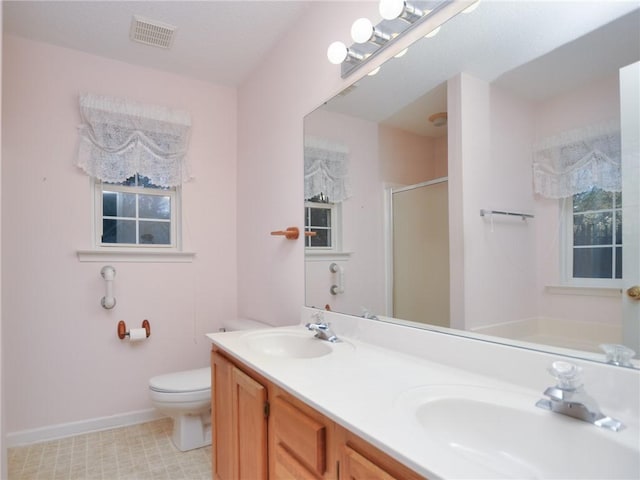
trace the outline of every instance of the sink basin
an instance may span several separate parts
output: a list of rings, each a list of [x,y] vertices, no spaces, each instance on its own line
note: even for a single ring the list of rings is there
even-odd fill
[[[273,331],[271,332],[259,332],[248,334],[246,340],[249,348],[259,353],[271,356],[290,358],[312,358],[324,356],[333,352],[332,344],[326,341],[315,338],[312,332],[291,332]]]
[[[421,387],[405,392],[397,398],[396,405],[417,421],[425,434],[425,448],[444,447],[459,460],[473,464],[489,478],[525,478],[640,479],[640,448],[636,432],[611,432],[578,420],[536,408],[535,403],[538,398],[512,391],[476,386],[454,385],[436,385]]]

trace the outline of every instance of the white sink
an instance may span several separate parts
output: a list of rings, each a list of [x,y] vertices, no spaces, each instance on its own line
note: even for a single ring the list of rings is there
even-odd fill
[[[461,461],[472,463],[484,472],[488,478],[577,479],[640,479],[640,447],[637,432],[612,432],[581,421],[534,407],[537,397],[511,391],[477,386],[455,385],[435,385],[421,387],[405,392],[397,398],[396,405],[417,421],[424,431],[424,448],[443,447]]]
[[[290,358],[312,358],[324,356],[332,353],[333,349],[332,344],[327,341],[315,338],[313,332],[276,331],[250,333],[246,335],[246,341],[249,348],[259,353],[271,356]]]

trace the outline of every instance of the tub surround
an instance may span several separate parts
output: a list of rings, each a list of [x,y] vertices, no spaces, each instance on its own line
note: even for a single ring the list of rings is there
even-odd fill
[[[215,346],[265,378],[420,474],[430,478],[493,478],[510,476],[493,468],[490,463],[483,465],[430,438],[413,415],[409,413],[403,400],[408,393],[429,385],[460,385],[482,387],[489,392],[507,392],[529,401],[534,415],[557,415],[534,408],[535,403],[555,380],[546,372],[550,364],[559,356],[372,320],[332,313],[324,311],[324,319],[344,342],[332,346],[334,352],[313,358],[293,359],[264,354],[249,344],[247,336],[256,333],[238,332],[208,334]],[[600,436],[638,453],[637,475],[640,471],[640,446],[639,425],[640,371],[574,359],[570,360],[582,367],[585,389],[598,403],[604,413],[617,418],[627,425],[627,429],[616,433],[605,431],[585,422],[572,424],[571,429],[580,429],[581,434]],[[313,335],[303,326],[317,310],[304,307],[302,311],[301,325],[274,329],[283,333]],[[509,428],[509,424],[497,424],[495,428]],[[558,422],[566,421],[565,417],[559,415]],[[514,440],[518,438],[518,432],[514,432]]]

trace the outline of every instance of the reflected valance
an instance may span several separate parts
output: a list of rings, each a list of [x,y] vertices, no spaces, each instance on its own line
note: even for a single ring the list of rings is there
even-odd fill
[[[305,137],[304,156],[304,198],[308,199],[323,194],[332,202],[337,203],[341,202],[350,196],[348,176],[348,163],[349,151],[345,145],[321,139],[310,137]]]
[[[579,129],[563,132],[558,135],[544,139],[534,145],[533,160],[533,176],[535,192],[547,198],[566,198],[589,190],[595,187],[608,191],[620,192],[622,187],[620,128],[617,122],[612,121],[604,124],[593,125]]]
[[[190,178],[186,158],[188,147],[191,121],[189,113],[159,106],[138,104],[125,99],[90,94],[80,95],[79,101],[82,123],[79,127],[79,141],[77,165],[89,175],[106,182],[120,183],[137,173],[148,178],[154,185],[169,187],[179,185]]]

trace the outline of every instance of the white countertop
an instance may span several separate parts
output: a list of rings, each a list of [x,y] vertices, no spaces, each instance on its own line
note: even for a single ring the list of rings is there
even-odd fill
[[[593,435],[612,434],[585,422],[580,422],[536,408],[535,403],[541,396],[541,391],[506,382],[386,348],[351,337],[341,335],[342,343],[331,344],[332,353],[316,358],[286,358],[264,354],[250,347],[247,340],[261,330],[208,334],[213,343],[277,385],[429,479],[446,478],[506,478],[532,472],[530,466],[519,473],[492,465],[491,459],[479,460],[477,455],[468,456],[455,445],[431,437],[416,419],[414,411],[408,407],[412,393],[422,388],[460,385],[484,387],[498,397],[502,391],[507,391],[535,416],[557,415],[559,423],[568,420],[575,432]],[[634,437],[638,428],[633,428],[625,432],[614,433],[615,440],[634,447],[637,443]],[[301,325],[261,331],[274,331],[313,334]],[[496,425],[495,428],[509,428],[509,425]],[[544,477],[533,473],[535,479]],[[513,431],[514,439],[520,434]],[[467,425],[472,430],[476,425]]]

